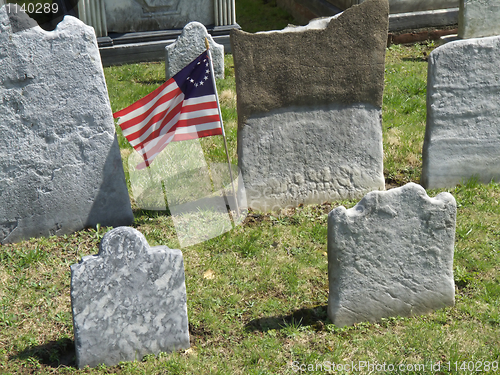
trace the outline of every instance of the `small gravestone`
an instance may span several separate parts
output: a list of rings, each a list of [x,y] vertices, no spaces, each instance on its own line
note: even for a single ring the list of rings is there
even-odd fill
[[[427,188],[453,187],[473,177],[480,182],[488,183],[492,180],[499,181],[500,175],[500,36],[453,41],[437,48],[429,56],[427,92],[427,123],[422,155],[423,161],[421,184]]]
[[[448,193],[442,193],[433,198],[428,197],[422,186],[411,183],[402,187],[383,192],[370,192],[354,207],[348,210],[341,206],[331,211],[328,218],[328,264],[329,286],[328,316],[335,325],[343,326],[365,321],[373,322],[389,317],[425,314],[444,307],[454,305],[453,261],[456,211],[455,199]]]
[[[166,79],[170,78],[185,67],[206,50],[205,38],[209,39],[209,44],[212,56],[215,78],[224,78],[224,46],[216,43],[210,35],[204,25],[198,22],[189,22],[183,29],[181,34],[175,42],[166,47]]]
[[[112,226],[131,224],[133,219],[113,118],[94,30],[74,17],[68,16],[51,32],[44,31],[31,20],[26,13],[14,11],[15,6],[11,4],[11,12],[4,6],[0,8],[0,237],[0,243],[16,242],[33,237],[67,234],[97,224]]]
[[[500,35],[500,1],[496,0],[460,0],[459,15],[458,37],[462,39],[492,36]]]
[[[339,199],[361,197],[369,191],[384,188],[381,112],[384,82],[385,54],[387,38],[389,6],[387,0],[368,0],[346,10],[338,16],[326,20],[314,21],[306,27],[288,28],[284,30],[252,34],[236,30],[232,31],[231,42],[235,65],[236,88],[238,100],[238,160],[246,190],[248,206],[262,211],[277,210],[309,203],[317,203]]]
[[[93,367],[103,363],[109,367],[123,361],[141,360],[145,355],[190,348],[189,338],[185,280],[182,251],[162,246],[150,247],[142,234],[133,228],[119,227],[109,232],[103,237],[98,255],[84,257],[79,264],[71,265],[71,295],[77,363],[79,368],[87,366]]]

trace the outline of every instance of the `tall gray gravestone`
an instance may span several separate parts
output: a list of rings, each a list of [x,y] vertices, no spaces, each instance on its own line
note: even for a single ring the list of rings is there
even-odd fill
[[[80,263],[71,266],[71,295],[74,329],[77,364],[79,368],[87,366],[94,367],[100,364],[111,366],[123,361],[141,360],[145,355],[190,348],[188,324],[186,291],[182,251],[162,246],[150,247],[142,234],[133,228],[119,227],[105,234],[101,243],[98,255],[84,257]]]
[[[384,192],[370,192],[354,207],[347,210],[342,206],[331,211],[328,218],[328,264],[329,286],[328,316],[335,325],[343,326],[365,321],[373,322],[388,317],[420,315],[454,304],[453,260],[456,216],[456,202],[452,195],[444,192],[431,199],[420,185],[412,183]]]
[[[496,0],[460,0],[458,37],[462,39],[492,36],[500,35],[500,1]]]
[[[427,188],[453,187],[473,177],[484,183],[488,183],[493,179],[500,182],[500,36],[453,41],[435,49],[429,56],[427,92],[427,121],[423,149],[422,185]]]
[[[15,242],[32,237],[67,234],[98,223],[108,227],[133,223],[133,217],[103,71],[94,30],[75,18],[68,16],[51,32],[44,31],[24,13],[15,10],[12,3],[11,12],[7,12],[7,5],[0,8],[0,227],[0,243]]]
[[[189,64],[202,53],[206,50],[205,38],[208,39],[212,57],[214,69],[215,78],[224,78],[224,46],[216,43],[208,32],[205,26],[198,22],[189,22],[183,29],[181,34],[175,42],[165,47],[166,53],[166,63],[165,67],[166,73],[166,80],[172,77]]]
[[[232,31],[231,42],[235,65],[236,86],[238,102],[238,160],[244,183],[249,207],[265,211],[297,206],[302,203],[319,203],[327,200],[360,197],[369,191],[384,188],[381,113],[384,82],[384,62],[387,39],[389,6],[387,0],[368,0],[359,5],[348,9],[338,16],[325,21],[315,21],[306,27],[288,28],[282,31],[251,34],[236,30]]]

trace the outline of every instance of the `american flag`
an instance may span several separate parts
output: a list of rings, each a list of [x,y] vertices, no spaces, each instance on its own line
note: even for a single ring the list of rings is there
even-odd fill
[[[128,141],[143,156],[144,160],[135,169],[142,169],[150,165],[153,160],[170,142],[194,139],[209,136],[222,134],[216,91],[213,82],[211,66],[207,50],[157,89],[128,107],[117,112],[113,116],[119,119],[118,123]]]

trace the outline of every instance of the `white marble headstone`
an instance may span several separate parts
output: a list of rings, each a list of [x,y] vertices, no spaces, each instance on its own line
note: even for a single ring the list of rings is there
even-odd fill
[[[423,161],[421,183],[426,189],[452,187],[475,177],[479,182],[488,183],[492,180],[500,181],[500,36],[453,41],[437,48],[430,54],[429,59],[427,91],[427,121],[422,156]]]
[[[99,223],[104,226],[130,225],[134,221],[104,75],[95,34],[93,29],[74,17],[66,16],[54,31],[45,31],[13,4],[0,7],[0,243],[16,242],[33,237],[68,234]]]
[[[93,367],[102,364],[113,366],[122,361],[141,360],[145,355],[190,348],[183,257],[181,251],[162,246],[150,247],[142,234],[133,228],[119,227],[109,232],[103,237],[98,255],[84,257],[80,263],[71,266],[71,295],[77,363],[79,368],[87,366]]]
[[[421,186],[411,183],[402,187],[382,192],[376,191],[368,193],[355,207],[347,210],[342,206],[331,211],[328,218],[328,264],[329,286],[328,316],[335,325],[343,326],[365,321],[377,321],[382,318],[425,314],[444,307],[454,305],[453,261],[456,213],[456,202],[452,195],[444,192],[431,199]]]
[[[461,38],[473,38],[500,35],[500,1],[496,0],[460,0],[458,36]]]
[[[175,42],[165,47],[166,53],[166,79],[171,78],[190,63],[197,57],[206,50],[205,42],[205,38],[208,39],[213,61],[215,79],[224,78],[224,46],[215,42],[203,24],[194,21],[189,23],[184,27],[182,32]]]

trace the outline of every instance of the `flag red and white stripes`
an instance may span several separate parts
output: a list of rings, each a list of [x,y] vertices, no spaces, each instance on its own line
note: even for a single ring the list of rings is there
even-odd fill
[[[119,119],[118,123],[122,129],[124,135],[130,143],[144,158],[144,162],[138,165],[135,169],[141,169],[149,166],[155,157],[172,141],[180,141],[215,135],[222,135],[221,122],[215,88],[213,84],[207,50],[195,60],[161,86],[143,98],[126,108],[115,113],[114,117]]]

